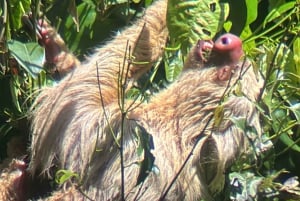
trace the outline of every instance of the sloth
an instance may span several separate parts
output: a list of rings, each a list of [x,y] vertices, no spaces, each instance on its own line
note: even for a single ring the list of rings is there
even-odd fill
[[[251,64],[244,56],[241,39],[231,34],[224,34],[214,42],[201,40],[192,48],[185,62],[183,71],[176,81],[151,97],[149,101],[131,100],[123,98],[128,86],[151,68],[163,53],[168,34],[166,26],[166,16],[167,0],[158,0],[146,10],[145,15],[131,26],[127,28],[105,45],[99,48],[87,59],[81,63],[66,49],[65,45],[48,24],[42,25],[40,39],[46,50],[46,57],[55,71],[63,78],[57,85],[44,88],[34,103],[31,117],[32,123],[32,136],[30,150],[30,163],[27,171],[34,177],[53,178],[57,170],[67,170],[79,175],[77,179],[65,183],[43,200],[201,200],[213,200],[215,194],[221,192],[224,186],[226,170],[240,157],[251,152],[251,144],[261,138],[261,127],[259,121],[259,115],[254,103],[258,98],[263,81],[255,72]],[[244,120],[248,127],[256,131],[254,137],[250,130],[243,130],[233,122],[236,119]],[[3,185],[8,193],[9,186]]]

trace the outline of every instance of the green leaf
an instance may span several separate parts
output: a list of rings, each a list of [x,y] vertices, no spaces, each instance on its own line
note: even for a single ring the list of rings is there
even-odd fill
[[[94,33],[92,27],[96,19],[97,14],[95,10],[95,5],[91,2],[84,2],[77,7],[79,19],[79,25],[80,29],[78,31],[78,20],[76,26],[76,30],[74,27],[74,19],[73,17],[69,17],[65,25],[65,35],[66,41],[68,41],[70,45],[70,50],[74,52],[75,51],[76,51],[81,44],[82,43],[87,43],[86,38],[92,39]],[[85,42],[81,40],[85,38]]]
[[[178,51],[178,54],[177,54],[173,57],[169,59],[165,60],[165,67],[166,77],[167,81],[172,82],[177,78],[181,71],[183,66],[183,63],[180,51]]]
[[[35,79],[39,74],[43,68],[43,64],[45,60],[45,55],[44,48],[43,48],[37,43],[32,43],[34,42],[28,43],[22,43],[18,41],[13,40],[8,42],[8,47],[12,55],[18,62],[30,75],[32,77]]]
[[[73,172],[69,170],[60,170],[56,172],[55,176],[55,180],[59,185],[60,183],[60,185],[65,183],[67,181],[73,179],[71,178],[75,178],[78,182],[79,180],[79,176],[78,174]]]
[[[297,145],[293,139],[291,139],[287,133],[284,133],[280,135],[279,138],[283,143],[295,151],[300,152],[300,146]]]
[[[297,120],[300,121],[300,103],[297,103],[295,104],[288,108],[294,113],[294,114]]]
[[[215,0],[201,0],[203,1],[195,0],[184,1],[176,0],[170,0],[168,6],[167,23],[169,30],[171,41],[175,44],[180,43],[183,51],[185,52],[190,46],[195,44],[200,39],[211,39],[221,29],[226,18],[228,14],[228,9],[227,4],[222,4],[222,6]]]
[[[132,87],[134,88],[130,88],[126,93],[126,98],[130,99],[134,99],[142,95],[140,94],[142,93],[140,89],[136,88]]]
[[[298,152],[300,152],[300,148],[296,143],[289,135],[289,133],[291,134],[293,133],[291,129],[292,126],[293,128],[294,122],[289,118],[288,111],[285,109],[275,109],[271,114],[272,119],[273,123],[272,122],[272,127],[275,133],[275,134],[279,135],[279,138],[285,145]],[[297,110],[299,106],[297,104],[295,107],[290,107],[295,110]]]
[[[296,74],[296,75],[300,75],[300,37],[297,37],[294,42],[293,45],[293,50],[294,54],[293,58],[296,66],[295,67],[297,73]]]
[[[244,171],[246,172],[233,172],[229,174],[230,186],[230,196],[231,200],[254,200],[253,198],[257,197],[259,186],[263,180],[263,177],[259,177],[250,172]]]
[[[276,7],[268,14],[263,23],[263,27],[265,27],[267,23],[271,22],[280,17],[284,16],[285,12],[289,11],[289,10],[294,8],[295,6],[295,1],[291,1],[293,2],[288,2],[284,4],[279,7]]]
[[[224,106],[222,105],[220,105],[215,109],[214,114],[214,127],[219,128],[219,127],[221,124],[224,118]]]
[[[256,44],[254,40],[250,40],[250,41],[243,42],[243,48],[246,53],[251,52],[255,49],[257,45]],[[243,41],[244,40],[252,36],[253,33],[249,25],[247,25],[243,30],[241,34],[240,33],[240,37]]]
[[[79,30],[78,13],[77,11],[76,4],[75,0],[71,0],[69,3],[68,12],[69,10],[70,16],[72,16],[73,21],[76,25],[77,29],[77,33]]]
[[[131,0],[136,4],[137,4],[141,2],[141,0]]]
[[[248,26],[249,25],[256,20],[257,16],[258,4],[258,0],[246,0],[247,12],[247,17],[246,24],[244,25]]]
[[[9,11],[11,12],[11,16],[10,14],[11,19],[12,25],[11,25],[13,29],[18,29],[22,27],[22,23],[21,20],[23,15],[31,10],[30,5],[31,7],[31,0],[21,0],[23,1],[17,0],[11,0],[9,1],[10,5]]]

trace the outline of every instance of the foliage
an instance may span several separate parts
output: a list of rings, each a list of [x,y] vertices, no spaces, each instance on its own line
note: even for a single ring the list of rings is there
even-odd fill
[[[181,49],[186,53],[187,49],[196,44],[199,39],[200,38],[205,40],[210,39],[219,31],[222,29],[222,26],[228,14],[228,8],[227,4],[220,3],[220,4],[216,1],[203,1],[200,3],[196,0],[182,1],[170,0],[168,6],[168,26],[172,42],[178,45],[181,45]]]
[[[206,39],[213,38],[223,32],[231,32],[242,37],[244,44],[244,50],[265,81],[260,99],[256,104],[261,114],[264,135],[273,142],[273,149],[260,157],[257,164],[247,161],[237,162],[228,178],[229,188],[225,191],[236,199],[246,200],[245,194],[249,194],[253,200],[257,199],[255,192],[264,187],[279,192],[278,184],[289,179],[284,169],[292,175],[300,177],[299,165],[300,147],[300,42],[299,34],[300,30],[300,0],[242,0],[238,1],[230,0],[189,0],[185,1],[169,0],[168,17],[168,25],[170,32],[170,43],[165,53],[163,62],[140,82],[151,84],[147,88],[150,94],[166,84],[173,81],[181,71],[184,59],[189,49],[199,38]],[[150,4],[150,0],[141,1],[137,0],[130,2],[126,0],[68,0],[64,1],[54,0],[33,1],[29,0],[2,0],[0,4],[0,85],[0,137],[0,161],[6,157],[6,144],[14,135],[25,135],[28,125],[21,122],[27,119],[27,113],[37,90],[48,84],[56,84],[42,67],[45,57],[43,48],[39,46],[35,28],[37,19],[42,18],[49,21],[59,32],[74,53],[80,58],[89,52],[89,48],[107,41],[112,33],[116,32],[136,18],[142,15],[144,7]],[[57,177],[59,183],[79,175],[62,170]],[[237,191],[229,184],[236,178],[241,184],[242,192]],[[24,19],[29,14],[33,20],[29,26]],[[242,120],[232,119],[238,126],[243,127]],[[129,97],[144,90],[136,88]],[[284,173],[286,177],[280,181],[280,175]],[[292,191],[297,195],[300,191]],[[243,129],[252,129],[247,126]]]
[[[80,179],[78,174],[76,173],[74,173],[68,170],[58,170],[56,173],[55,177],[55,181],[59,184],[61,185],[68,181],[73,179],[77,181],[75,182],[79,182],[79,178]]]
[[[265,135],[274,142],[274,151],[261,158],[265,162],[260,165],[251,164],[251,161],[245,161],[249,164],[238,164],[244,162],[240,161],[231,169],[238,172],[230,174],[243,181],[245,185],[239,187],[241,191],[237,191],[230,199],[241,200],[254,200],[258,199],[257,189],[267,180],[271,181],[268,186],[277,195],[267,195],[271,198],[282,196],[276,183],[267,178],[272,177],[271,171],[286,169],[298,176],[300,175],[298,165],[300,133],[299,132],[300,127],[299,110],[300,91],[299,40],[299,31],[300,27],[299,18],[300,9],[299,2],[295,1],[278,1],[260,2],[247,0],[243,1],[235,1],[229,0],[220,2],[221,8],[227,8],[226,4],[229,4],[229,15],[225,23],[220,16],[224,16],[213,10],[209,10],[208,6],[203,10],[204,2],[200,6],[193,1],[178,2],[171,1],[170,12],[171,15],[169,24],[171,32],[170,37],[174,40],[183,41],[181,48],[185,51],[188,41],[195,45],[196,35],[192,32],[196,32],[205,39],[205,36],[197,30],[208,29],[208,26],[203,26],[201,19],[206,17],[207,12],[213,13],[214,18],[207,18],[213,28],[218,22],[223,26],[223,30],[237,34],[244,40],[244,49],[247,55],[252,59],[254,64],[265,80],[264,85],[257,107],[261,111],[263,130]],[[232,119],[235,124],[243,130],[250,129],[242,120]],[[291,193],[297,195],[293,198],[299,199],[300,192],[297,181],[293,192],[284,192],[287,194]],[[267,141],[254,146],[270,146]],[[219,29],[213,29],[210,33],[213,37]],[[259,172],[262,176],[253,176],[252,171]],[[267,9],[270,11],[265,15],[259,10]],[[228,187],[229,192],[233,193],[236,189]],[[227,14],[227,9],[222,11]],[[192,13],[192,17],[188,16]],[[228,181],[232,181],[231,177]]]

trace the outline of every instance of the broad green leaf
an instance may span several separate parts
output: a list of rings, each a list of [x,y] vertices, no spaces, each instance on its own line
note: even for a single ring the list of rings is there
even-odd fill
[[[258,4],[258,0],[245,0],[247,8],[247,17],[246,24],[244,25],[248,26],[249,25],[256,20],[257,16]]]
[[[32,77],[35,79],[39,74],[43,68],[42,67],[45,60],[45,55],[44,48],[43,48],[37,43],[29,42],[31,43],[22,43],[18,41],[13,40],[8,42],[8,46],[10,51],[12,55],[18,62],[30,75]]]
[[[11,16],[10,14],[12,24],[10,26],[14,29],[18,29],[22,27],[21,19],[24,14],[29,12],[31,10],[30,5],[31,7],[31,0],[21,0],[23,1],[17,0],[10,0],[9,2],[10,7],[8,8],[11,13]]]
[[[80,26],[79,27],[79,31],[78,28],[74,29],[74,21],[72,17],[69,17],[67,21],[65,26],[67,31],[65,33],[65,37],[68,42],[69,40],[70,48],[73,52],[77,50],[80,45],[80,43],[83,43],[82,39],[85,38],[93,38],[93,34],[94,34],[92,27],[96,19],[97,13],[96,15],[95,6],[90,2],[84,2],[77,7],[79,19],[79,26],[77,21],[76,27]],[[86,40],[85,43],[87,43]]]
[[[254,200],[253,198],[257,197],[259,186],[262,182],[263,181],[263,177],[259,177],[253,174],[253,173],[249,171],[245,171],[243,172],[233,172],[229,174],[230,186],[230,200],[238,200],[243,201],[250,200]]]
[[[167,22],[171,39],[174,44],[181,44],[182,50],[185,52],[190,46],[195,44],[200,39],[209,39],[213,38],[216,33],[221,29],[226,18],[228,14],[228,7],[226,7],[224,3],[222,7],[221,7],[217,0],[190,0],[186,1],[174,0],[170,0],[168,5]]]
[[[178,54],[172,58],[165,60],[165,67],[166,77],[167,81],[172,82],[175,80],[180,73],[182,69],[183,65],[182,57],[181,56],[180,51],[178,51]]]
[[[295,6],[295,1],[291,1],[293,2],[288,2],[284,4],[279,7],[276,7],[268,14],[263,23],[264,28],[265,27],[267,23],[271,22],[280,17],[284,16],[285,12],[289,11],[289,10],[294,8]]]

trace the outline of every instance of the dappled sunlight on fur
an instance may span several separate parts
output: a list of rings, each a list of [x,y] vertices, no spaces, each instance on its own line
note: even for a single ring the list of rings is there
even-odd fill
[[[167,1],[159,0],[147,9],[145,16],[113,38],[107,45],[99,48],[84,62],[71,67],[70,72],[56,86],[44,88],[33,106],[32,117],[32,131],[31,158],[29,170],[34,177],[54,178],[56,170],[65,169],[78,174],[80,178],[80,185],[67,183],[46,198],[40,198],[48,201],[61,200],[122,200],[121,186],[124,186],[125,200],[201,200],[213,200],[213,196],[223,190],[225,172],[240,155],[247,152],[251,143],[248,137],[250,131],[243,130],[232,122],[230,118],[244,118],[247,124],[257,131],[257,140],[261,134],[258,113],[254,104],[260,92],[262,81],[254,72],[252,66],[246,59],[233,64],[222,63],[221,67],[210,63],[200,65],[192,50],[182,73],[175,82],[150,98],[149,102],[135,102],[135,108],[123,114],[120,108],[119,79],[125,79],[125,74],[120,75],[120,69],[124,63],[125,52],[131,47],[131,53],[135,62],[147,62],[143,64],[130,64],[128,78],[131,83],[137,79],[151,67],[163,53],[167,37],[166,18]],[[138,183],[141,169],[140,162],[146,158],[137,151],[143,137],[149,137],[148,143],[154,158],[154,165],[142,182]],[[124,134],[123,145],[125,184],[121,179],[121,166],[119,145],[115,140],[120,138],[122,128]],[[222,108],[221,122],[217,124],[216,113],[217,108]],[[69,56],[65,59],[75,60],[74,56]],[[78,61],[66,61],[72,65]],[[125,107],[132,103],[128,100]],[[234,93],[238,89],[241,93]],[[125,119],[121,118],[125,114]]]

